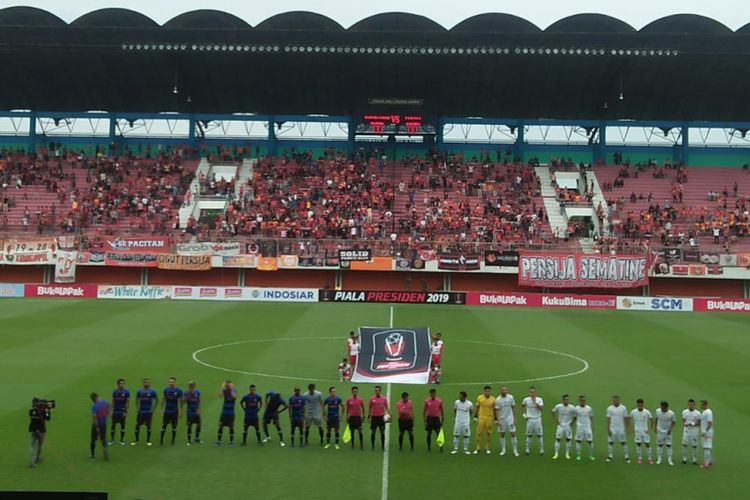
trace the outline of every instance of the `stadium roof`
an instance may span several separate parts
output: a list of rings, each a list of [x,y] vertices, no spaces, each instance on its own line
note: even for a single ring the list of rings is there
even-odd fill
[[[234,15],[210,9],[183,13],[161,26],[141,13],[112,7],[90,12],[68,24],[47,11],[28,7],[0,8],[0,63],[5,77],[0,84],[0,109],[28,109],[50,111],[107,110],[121,112],[182,111],[208,113],[321,114],[356,114],[367,109],[370,98],[414,99],[424,103],[418,111],[425,115],[523,118],[747,121],[750,109],[750,23],[734,32],[711,18],[685,14],[658,19],[638,31],[623,21],[600,14],[580,14],[561,19],[543,30],[527,20],[507,14],[487,13],[466,19],[448,30],[426,17],[402,13],[384,13],[365,18],[346,29],[332,19],[312,12],[290,12],[274,16],[253,27]]]

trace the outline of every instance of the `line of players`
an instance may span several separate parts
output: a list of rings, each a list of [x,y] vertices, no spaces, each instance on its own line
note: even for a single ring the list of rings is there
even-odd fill
[[[656,434],[657,455],[656,464],[661,464],[663,451],[665,447],[667,463],[673,466],[672,434],[676,424],[676,417],[666,401],[661,401],[658,409],[653,414],[645,407],[643,399],[638,399],[634,410],[628,412],[618,396],[613,396],[612,403],[606,410],[608,445],[607,462],[614,460],[614,445],[618,443],[622,446],[625,462],[630,462],[627,440],[628,429],[632,429],[639,464],[644,462],[642,448],[646,448],[647,462],[653,464],[651,441],[652,431]],[[500,396],[494,397],[489,386],[485,386],[483,393],[476,400],[474,420],[477,424],[476,448],[473,453],[477,455],[481,451],[482,438],[486,437],[485,451],[489,455],[492,429],[496,425],[500,435],[501,450],[500,455],[506,455],[506,434],[510,434],[514,455],[518,457],[515,399],[509,394],[506,386],[500,387]],[[593,442],[593,410],[587,403],[585,396],[579,396],[577,405],[572,404],[568,395],[564,395],[561,400],[552,410],[556,428],[553,460],[559,458],[563,441],[565,441],[565,458],[570,459],[571,441],[575,441],[576,459],[581,461],[583,444],[588,444],[590,460],[595,460]],[[688,448],[692,447],[692,463],[697,465],[699,441],[703,450],[703,469],[711,468],[714,427],[713,413],[706,400],[700,400],[701,412],[697,408],[694,400],[690,399],[682,413],[683,432],[682,439],[682,463],[686,464],[688,460]],[[529,456],[533,437],[537,438],[540,456],[544,454],[543,431],[544,401],[537,395],[535,387],[531,387],[528,396],[522,400],[523,417],[526,423],[525,454]],[[464,450],[468,452],[466,441],[469,437],[467,432],[464,436]]]
[[[360,449],[364,449],[363,420],[369,420],[371,449],[375,449],[378,432],[382,449],[385,445],[385,426],[391,417],[390,408],[380,386],[376,386],[366,405],[357,387],[351,387],[351,395],[344,402],[331,386],[325,399],[312,383],[304,394],[298,386],[287,401],[276,391],[268,391],[263,399],[252,384],[247,393],[239,399],[244,413],[242,447],[247,444],[248,430],[253,427],[259,446],[270,441],[269,425],[274,424],[281,447],[286,445],[278,415],[288,410],[290,417],[292,447],[298,434],[299,447],[308,445],[310,429],[317,426],[321,446],[340,448],[342,415],[351,436],[351,448],[355,447],[358,436]],[[468,401],[466,392],[462,391],[454,404],[453,454],[459,453],[459,441],[463,438],[463,452],[470,455],[471,416],[476,424],[476,447],[472,454],[479,454],[483,444],[485,453],[490,454],[491,435],[495,426],[499,431],[501,448],[500,455],[507,455],[506,434],[510,435],[513,456],[518,456],[515,398],[502,386],[496,398],[488,385],[474,403]],[[643,462],[643,448],[649,464],[653,464],[651,441],[652,432],[656,432],[657,464],[661,464],[664,448],[668,465],[673,465],[672,436],[677,417],[664,400],[653,415],[638,398],[635,409],[629,412],[616,395],[606,410],[608,445],[607,461],[613,460],[615,443],[621,444],[625,461],[630,462],[627,440],[628,428],[632,429],[639,464]],[[565,458],[571,459],[571,444],[575,441],[576,459],[581,461],[584,444],[588,444],[589,460],[594,460],[593,435],[593,410],[582,395],[575,406],[567,394],[551,411],[556,424],[553,460],[561,455],[563,443]],[[177,387],[175,378],[170,378],[162,399],[163,416],[159,443],[163,445],[167,427],[171,426],[171,444],[175,443],[178,420],[186,408],[187,444],[201,443],[201,394],[192,380],[185,392]],[[697,465],[699,441],[703,450],[703,468],[710,468],[714,428],[713,413],[705,399],[701,401],[701,412],[691,398],[682,414],[682,464],[688,462],[688,448],[692,448],[692,463]],[[532,386],[521,404],[525,423],[525,453],[530,455],[533,437],[537,438],[540,455],[544,455],[543,422],[544,401]],[[146,426],[146,445],[151,446],[151,424],[158,397],[148,378],[143,380],[143,387],[136,392],[136,422],[134,446],[139,443],[141,427]],[[219,395],[222,401],[216,444],[221,445],[224,429],[228,429],[230,447],[234,445],[235,408],[238,394],[230,381],[224,381]],[[124,446],[126,419],[131,395],[120,378],[112,395],[110,446],[115,440],[116,426],[120,425],[120,444]],[[443,426],[445,415],[444,404],[432,388],[423,405],[423,420],[425,425],[427,449],[431,450],[433,433],[437,438]],[[414,451],[414,405],[405,391],[396,404],[399,432],[399,450],[403,450],[404,438],[408,435],[410,447]],[[92,432],[91,453],[97,438],[103,440],[107,413],[95,402],[93,409],[96,432]],[[261,439],[261,428],[266,437]]]

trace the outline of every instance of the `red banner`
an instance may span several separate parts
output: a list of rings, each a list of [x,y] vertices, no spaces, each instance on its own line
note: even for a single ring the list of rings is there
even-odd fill
[[[170,251],[168,238],[164,237],[135,237],[131,238],[107,238],[104,242],[104,248],[105,252],[124,253],[167,253]]]
[[[558,254],[522,252],[519,259],[518,284],[524,286],[552,288],[631,288],[648,285],[649,258],[645,255],[628,255],[588,254],[577,253],[569,254]]]
[[[564,308],[611,309],[616,309],[616,297],[609,295],[586,295],[529,293],[513,292],[468,292],[466,298],[466,305],[505,307],[531,307]]]
[[[24,293],[25,297],[62,298],[97,298],[98,294],[98,286],[86,284],[84,285],[56,285],[34,284],[26,284],[24,287]]]
[[[732,299],[710,298],[693,298],[693,312],[750,312],[750,300],[746,299]]]

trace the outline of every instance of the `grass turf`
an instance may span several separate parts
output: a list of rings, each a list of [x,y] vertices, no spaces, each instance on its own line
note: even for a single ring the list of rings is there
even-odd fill
[[[0,302],[0,421],[3,431],[3,451],[0,455],[0,490],[107,490],[112,498],[232,498],[248,494],[276,498],[299,492],[312,499],[354,494],[363,498],[380,498],[384,457],[380,451],[320,450],[316,430],[311,433],[312,446],[306,449],[279,448],[276,439],[266,448],[257,448],[251,432],[249,448],[213,447],[220,404],[217,393],[222,379],[229,377],[242,395],[249,383],[257,384],[261,393],[273,388],[288,397],[294,384],[306,384],[309,379],[334,380],[336,364],[344,354],[346,332],[359,325],[389,325],[389,305],[277,304],[6,299]],[[392,429],[387,483],[389,498],[453,498],[486,490],[506,498],[630,498],[640,496],[675,498],[717,497],[730,499],[743,497],[741,484],[750,427],[750,406],[742,394],[747,385],[750,316],[735,314],[691,314],[510,309],[394,305],[395,326],[428,326],[445,334],[444,382],[437,390],[450,410],[459,390],[466,390],[473,401],[485,381],[507,381],[519,405],[533,379],[581,370],[581,361],[524,346],[573,354],[591,364],[583,374],[534,382],[545,401],[545,457],[473,456],[426,453],[420,416],[416,422],[417,452],[398,452],[395,425]],[[159,393],[173,374],[182,388],[193,378],[203,393],[203,447],[186,447],[183,420],[175,447],[112,447],[109,462],[88,459],[90,391],[109,396],[117,377],[125,377],[133,395],[146,375]],[[605,410],[613,393],[620,394],[629,410],[641,396],[653,413],[660,399],[668,399],[678,416],[689,398],[708,398],[716,417],[715,467],[707,472],[679,464],[681,423],[675,428],[675,467],[624,464],[618,448],[615,463],[606,463]],[[550,460],[555,429],[549,411],[563,393],[586,394],[593,409],[597,463]],[[32,395],[58,399],[49,428],[43,463],[36,469],[27,468],[27,411]],[[197,348],[241,340],[253,341],[205,351],[199,356],[207,363],[262,375],[225,372],[198,364],[191,357]],[[419,409],[429,387],[392,385],[391,404],[404,389],[410,392]],[[446,421],[446,447],[451,447],[452,411]],[[133,438],[134,413],[130,411],[126,440]],[[158,442],[161,415],[154,417],[154,441]],[[340,395],[347,397],[349,384],[336,383]],[[283,414],[284,431],[288,443],[288,417]],[[361,393],[369,398],[372,388],[364,386]],[[493,452],[500,448],[493,434]],[[324,393],[329,383],[317,382]]]

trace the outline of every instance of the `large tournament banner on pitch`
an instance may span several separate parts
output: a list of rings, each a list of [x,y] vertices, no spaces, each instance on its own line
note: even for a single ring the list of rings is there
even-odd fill
[[[406,328],[360,327],[359,332],[361,348],[352,380],[354,382],[428,384],[430,364],[430,327]]]
[[[523,286],[557,288],[631,288],[648,285],[649,257],[645,255],[619,255],[597,254],[558,254],[522,252],[519,259],[518,270],[518,284]]]

